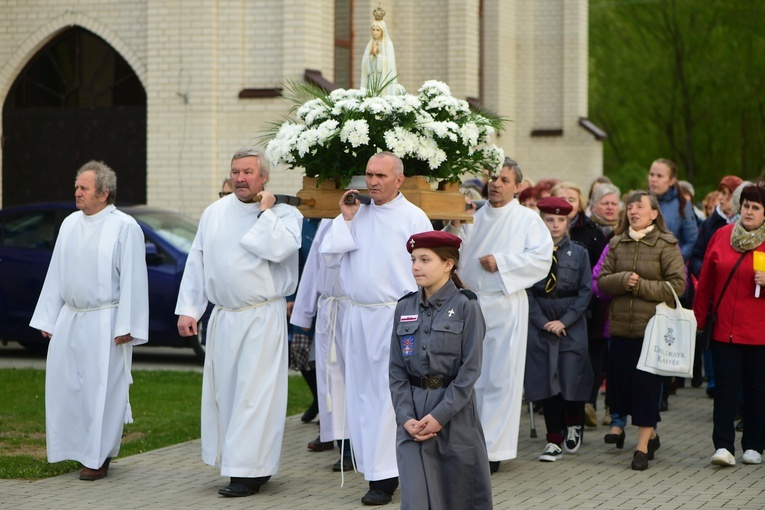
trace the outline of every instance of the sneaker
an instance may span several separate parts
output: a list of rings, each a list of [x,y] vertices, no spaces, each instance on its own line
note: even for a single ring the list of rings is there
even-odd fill
[[[585,403],[585,425],[589,427],[597,427],[598,423],[597,415],[596,411],[594,407],[591,403]]]
[[[719,448],[711,458],[711,464],[721,466],[733,466],[736,464],[735,457],[728,450],[724,448]]]
[[[568,426],[567,429],[567,435],[563,445],[564,450],[568,453],[573,453],[577,451],[581,445],[582,441],[582,426]]]
[[[749,465],[762,464],[762,455],[755,450],[749,449],[744,452],[742,459],[743,463]]]
[[[548,443],[542,455],[540,455],[539,460],[545,462],[554,462],[562,457],[562,449],[557,445],[553,443]]]

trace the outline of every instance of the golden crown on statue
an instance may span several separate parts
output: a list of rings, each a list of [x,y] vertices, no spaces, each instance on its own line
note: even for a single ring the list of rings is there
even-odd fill
[[[378,6],[373,12],[374,19],[377,21],[382,21],[386,13],[386,11],[381,8],[381,4],[378,4]]]

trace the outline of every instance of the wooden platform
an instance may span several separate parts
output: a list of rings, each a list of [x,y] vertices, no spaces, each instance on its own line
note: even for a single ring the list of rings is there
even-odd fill
[[[472,222],[472,215],[465,213],[465,197],[459,191],[459,184],[453,183],[444,184],[443,189],[432,189],[431,185],[427,178],[420,176],[406,177],[400,189],[402,193],[409,201],[423,210],[431,220],[457,220]],[[303,188],[296,194],[303,201],[299,209],[304,216],[310,218],[333,218],[340,214],[339,201],[346,190],[337,188],[333,181],[325,181],[319,184],[317,178],[303,177]]]

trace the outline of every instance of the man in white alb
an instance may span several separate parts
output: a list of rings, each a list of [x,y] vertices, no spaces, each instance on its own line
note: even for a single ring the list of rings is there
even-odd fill
[[[499,174],[491,178],[488,187],[488,204],[475,213],[473,225],[466,225],[461,232],[464,242],[460,259],[461,268],[459,274],[466,287],[476,293],[487,325],[481,374],[475,386],[475,390],[492,472],[498,471],[500,461],[516,458],[523,388],[529,313],[528,297],[524,290],[548,275],[552,261],[553,244],[548,231],[538,213],[521,205],[514,197],[523,177],[517,163],[507,157]]]
[[[124,423],[132,423],[132,415],[128,396],[131,379],[132,346],[148,342],[148,283],[143,232],[135,220],[114,207],[117,180],[115,173],[102,162],[91,161],[79,169],[75,184],[76,212],[68,216],[61,225],[44,285],[30,324],[50,340],[46,365],[46,439],[49,463],[75,459],[85,465],[80,474],[80,480],[97,480],[107,476],[111,458],[118,454]]]
[[[234,154],[230,167],[235,194],[223,197],[207,207],[201,218],[198,231],[188,256],[176,308],[179,331],[184,336],[197,335],[197,322],[202,316],[209,301],[216,305],[208,322],[202,396],[202,459],[206,463],[220,468],[222,476],[232,477],[229,485],[217,491],[222,495],[230,497],[248,496],[257,492],[278,468],[285,422],[287,399],[287,332],[286,297],[295,291],[298,279],[298,253],[301,243],[302,215],[292,206],[275,203],[275,196],[263,188],[269,177],[269,164],[263,153],[253,148],[243,148]]]
[[[345,356],[346,348],[341,332],[341,328],[349,301],[342,286],[338,267],[330,268],[324,262],[319,252],[321,244],[332,223],[330,219],[322,219],[319,225],[304,266],[290,320],[291,324],[306,329],[311,327],[315,318],[314,342],[320,431],[318,441],[323,445],[337,439],[343,455],[332,468],[337,471],[352,470],[351,453],[348,438],[348,427],[346,423],[345,389]],[[313,449],[315,441],[309,444],[309,449]]]
[[[350,300],[342,330],[346,348],[346,400],[350,436],[358,469],[369,482],[370,489],[362,499],[362,504],[379,505],[389,503],[398,483],[395,436],[396,426],[389,387],[389,358],[393,316],[398,299],[418,288],[410,270],[411,260],[404,245],[412,234],[433,229],[424,212],[406,200],[398,191],[405,178],[401,160],[393,153],[381,152],[370,158],[366,168],[366,184],[373,202],[369,205],[345,204],[345,197],[356,190],[346,191],[340,202],[341,215],[335,218],[322,243],[320,251],[328,265],[340,268],[341,282]]]

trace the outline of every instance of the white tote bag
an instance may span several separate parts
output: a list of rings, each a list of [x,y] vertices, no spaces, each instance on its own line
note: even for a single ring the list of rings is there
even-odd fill
[[[640,357],[637,365],[637,369],[658,375],[668,376],[691,377],[693,369],[697,323],[693,311],[682,308],[678,297],[674,290],[669,283],[665,282],[671,289],[677,307],[673,309],[663,302],[656,305],[656,313],[650,320],[646,328]]]

